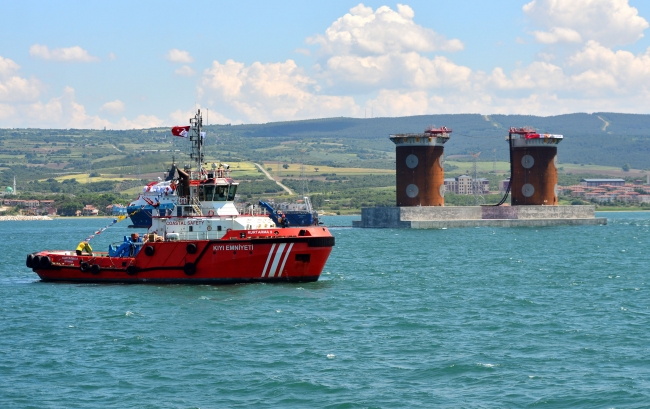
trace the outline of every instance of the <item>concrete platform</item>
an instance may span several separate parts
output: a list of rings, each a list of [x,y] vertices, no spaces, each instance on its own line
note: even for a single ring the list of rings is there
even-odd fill
[[[607,218],[595,218],[595,206],[591,205],[581,206],[460,206],[438,207],[396,207],[362,208],[361,221],[353,221],[353,227],[372,228],[402,228],[425,229],[464,227],[536,227],[570,225],[607,225]]]

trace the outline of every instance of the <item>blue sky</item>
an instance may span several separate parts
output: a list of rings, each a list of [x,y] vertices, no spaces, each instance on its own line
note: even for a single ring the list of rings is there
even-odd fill
[[[384,2],[327,1],[322,3],[298,1],[179,2],[165,1],[77,1],[55,2],[1,0],[4,18],[0,31],[0,127],[104,128],[124,129],[185,124],[196,106],[209,109],[211,123],[255,123],[340,116],[357,117],[455,113],[556,115],[561,113],[607,111],[650,114],[650,2],[643,0],[538,0],[478,2],[469,0]]]

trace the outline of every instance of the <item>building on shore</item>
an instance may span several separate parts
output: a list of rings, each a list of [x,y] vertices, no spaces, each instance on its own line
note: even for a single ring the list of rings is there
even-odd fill
[[[618,186],[624,186],[626,183],[624,179],[582,179],[579,185],[586,187],[595,187],[603,185]]]
[[[462,195],[471,195],[475,193],[482,194],[488,194],[490,190],[489,187],[489,180],[485,178],[480,178],[474,179],[467,175],[462,175],[455,178],[448,178],[444,179],[445,192],[449,192]]]

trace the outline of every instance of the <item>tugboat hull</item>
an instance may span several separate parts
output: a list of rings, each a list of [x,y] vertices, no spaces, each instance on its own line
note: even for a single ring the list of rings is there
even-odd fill
[[[98,253],[92,256],[78,255],[68,251],[44,251],[28,256],[27,264],[36,272],[43,281],[54,281],[100,283],[168,283],[221,284],[255,282],[309,282],[318,280],[334,244],[334,239],[325,228],[307,229],[278,229],[285,237],[269,237],[241,238],[235,234],[216,240],[176,241],[146,243],[135,257],[110,257],[105,253]]]

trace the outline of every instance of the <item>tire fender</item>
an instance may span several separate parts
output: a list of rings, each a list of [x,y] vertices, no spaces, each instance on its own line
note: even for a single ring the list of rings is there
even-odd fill
[[[183,270],[186,275],[191,276],[195,274],[196,272],[196,265],[193,263],[189,262],[184,265]]]

